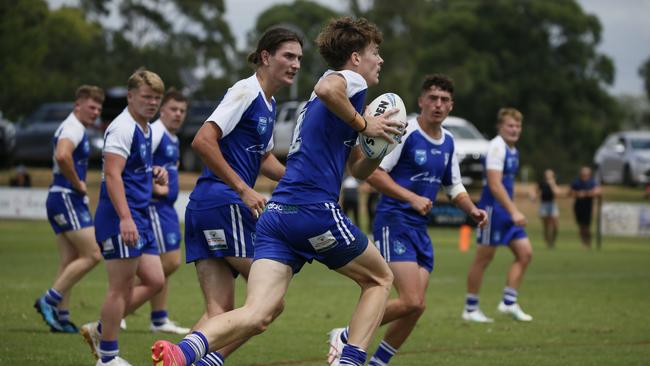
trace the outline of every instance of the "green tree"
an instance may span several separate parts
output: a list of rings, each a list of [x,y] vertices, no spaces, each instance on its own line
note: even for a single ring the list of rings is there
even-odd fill
[[[303,58],[301,62],[301,69],[292,89],[287,88],[283,89],[276,95],[276,99],[281,100],[300,98],[306,99],[310,94],[316,81],[328,67],[318,52],[315,42],[317,35],[329,19],[340,15],[336,12],[312,1],[304,0],[297,0],[293,3],[276,5],[264,11],[258,16],[254,30],[248,34],[248,47],[251,52],[256,48],[258,39],[264,31],[274,26],[284,26],[297,32],[303,39]],[[246,67],[242,72],[242,75],[250,74],[250,68]]]
[[[71,100],[77,86],[82,83],[92,83],[101,84],[101,77],[91,70],[90,62],[100,62],[103,58],[105,45],[100,25],[86,21],[81,11],[77,9],[63,8],[50,12],[44,0],[27,0],[15,2],[3,2],[0,8],[0,82],[3,86],[0,92],[0,107],[9,118],[17,119],[33,110],[38,104],[46,100]]]
[[[644,82],[644,86],[646,94],[649,100],[650,98],[650,57],[640,66],[639,70],[639,74],[642,78]]]
[[[470,119],[485,133],[493,136],[496,112],[502,106],[514,106],[524,113],[524,132],[520,146],[524,163],[531,165],[537,170],[550,166],[560,170],[561,176],[569,178],[578,164],[590,163],[595,149],[607,133],[618,128],[620,113],[617,103],[603,88],[614,80],[614,68],[611,59],[595,51],[601,36],[601,24],[595,16],[585,14],[576,1],[535,1],[521,0],[425,1],[375,0],[367,11],[362,11],[355,1],[351,1],[351,8],[379,25],[384,33],[385,40],[380,49],[385,60],[380,86],[371,92],[377,94],[391,90],[403,96],[410,111],[417,111],[416,98],[420,81],[424,74],[438,72],[450,75],[456,82],[454,114]]]
[[[81,0],[81,6],[91,19],[104,20],[109,14],[109,9],[116,7],[123,22],[115,28],[105,30],[105,34],[110,41],[108,46],[114,72],[122,74],[123,79],[137,67],[144,66],[160,74],[167,86],[186,87],[197,95],[211,94],[215,85],[227,85],[234,80],[237,63],[235,41],[224,18],[225,8],[223,0],[210,1],[162,0],[145,1],[141,0]],[[199,69],[208,74],[207,83],[192,85],[187,84],[202,81],[190,76]]]

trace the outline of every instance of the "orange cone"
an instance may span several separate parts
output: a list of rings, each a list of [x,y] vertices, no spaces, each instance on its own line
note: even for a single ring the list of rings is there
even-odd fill
[[[471,238],[472,230],[471,226],[467,225],[462,225],[460,226],[459,235],[459,241],[458,245],[461,252],[466,252],[469,250]]]

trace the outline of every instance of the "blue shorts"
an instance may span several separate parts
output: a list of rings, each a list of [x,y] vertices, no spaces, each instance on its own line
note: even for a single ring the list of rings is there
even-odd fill
[[[131,258],[141,256],[143,253],[155,255],[159,255],[158,248],[153,233],[151,223],[149,219],[147,208],[140,209],[130,208],[132,218],[137,228],[140,240],[136,246],[129,246],[123,243],[121,238],[119,225],[120,221],[112,205],[100,200],[96,213],[95,220],[95,237],[105,260]]]
[[[93,222],[85,197],[73,192],[49,192],[46,201],[46,207],[48,219],[55,233],[59,234],[63,232],[70,231],[79,230],[83,228],[93,226]]]
[[[427,227],[415,227],[404,225],[394,224],[381,226],[377,225],[373,228],[373,235],[375,239],[375,244],[387,262],[416,262],[419,266],[424,268],[429,272],[433,271],[434,263],[434,253],[433,246],[427,231]],[[379,221],[375,220],[376,224]]]
[[[155,240],[157,244],[159,253],[164,253],[179,250],[181,241],[179,220],[176,211],[172,205],[164,202],[154,202],[148,207],[149,217],[152,224],[152,228]]]
[[[254,254],[253,244],[255,233],[255,221],[250,210],[245,205],[232,204],[197,210],[187,208],[185,214],[185,232],[186,262],[190,263],[201,259],[229,257],[239,257],[252,258]]]
[[[298,273],[306,261],[310,263],[315,259],[331,269],[340,268],[360,255],[366,250],[368,243],[367,237],[342,212],[338,204],[334,203],[322,203],[302,205],[289,205],[269,201],[257,224],[257,233],[255,243],[255,260],[262,259],[271,259],[291,266],[294,273]]]
[[[511,241],[519,239],[526,238],[527,234],[523,227],[515,225],[509,213],[502,206],[487,206],[484,208],[487,212],[488,216],[488,223],[484,228],[478,230],[478,234],[477,243],[480,245],[490,245],[494,246],[505,245],[509,245]]]

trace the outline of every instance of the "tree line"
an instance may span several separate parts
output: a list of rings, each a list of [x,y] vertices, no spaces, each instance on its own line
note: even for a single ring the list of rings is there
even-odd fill
[[[71,100],[75,87],[84,82],[106,87],[123,85],[129,74],[138,67],[145,66],[159,73],[168,85],[183,89],[194,99],[218,100],[232,82],[252,72],[245,62],[245,55],[253,49],[258,35],[270,26],[281,24],[299,32],[305,39],[304,58],[296,87],[277,96],[278,100],[308,97],[315,82],[326,68],[313,42],[321,27],[332,17],[342,15],[363,16],[378,24],[385,38],[380,51],[385,61],[378,86],[370,90],[369,99],[388,90],[400,94],[407,104],[408,112],[417,112],[417,96],[422,77],[433,72],[451,75],[456,85],[454,114],[468,119],[489,137],[493,137],[496,112],[502,106],[514,106],[524,113],[524,132],[520,145],[523,163],[538,171],[548,167],[554,168],[567,181],[578,165],[591,163],[593,152],[607,134],[620,128],[625,111],[605,89],[614,82],[615,71],[612,59],[596,50],[601,40],[602,26],[596,17],[586,13],[575,0],[530,1],[526,0],[377,0],[369,2],[349,0],[346,8],[334,9],[306,0],[296,0],[292,3],[276,5],[262,12],[248,35],[248,49],[239,49],[224,16],[227,10],[223,0],[204,2],[176,0],[81,0],[79,7],[64,7],[50,11],[45,0],[23,0],[0,4],[0,83],[0,110],[14,121],[28,113],[43,101]],[[650,91],[650,59],[639,71]],[[105,22],[112,12],[121,20],[117,25]]]

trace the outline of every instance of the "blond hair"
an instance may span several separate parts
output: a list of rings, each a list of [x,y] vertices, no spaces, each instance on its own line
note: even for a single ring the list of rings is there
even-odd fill
[[[164,84],[161,78],[155,73],[144,68],[138,68],[129,78],[127,84],[127,88],[129,91],[138,88],[144,84],[148,85],[154,91],[158,93],[163,94],[165,90]]]
[[[505,117],[509,116],[519,122],[523,122],[523,117],[522,113],[518,110],[514,108],[506,107],[507,108],[502,108],[498,111],[497,118],[497,124],[501,124],[503,121]]]

